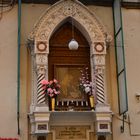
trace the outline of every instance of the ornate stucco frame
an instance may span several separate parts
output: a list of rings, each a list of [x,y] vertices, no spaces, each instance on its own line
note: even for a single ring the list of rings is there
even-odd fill
[[[45,111],[39,109],[41,105],[44,105],[45,101],[45,96],[44,98],[43,94],[36,88],[39,87],[41,83],[40,84],[41,79],[48,78],[48,63],[49,45],[49,41],[54,32],[62,25],[66,22],[68,18],[73,18],[74,24],[81,32],[84,35],[88,42],[90,46],[90,52],[91,60],[90,58],[91,66],[91,70],[92,82],[95,82],[96,86],[96,89],[97,107],[100,105],[104,105],[106,104],[105,83],[105,65],[106,45],[108,40],[108,36],[110,38],[104,26],[103,25],[95,15],[95,14],[90,11],[87,7],[77,0],[60,0],[60,1],[51,6],[50,8],[46,10],[44,14],[42,15],[37,23],[34,27],[28,38],[29,42],[33,42],[34,46],[32,52],[34,55],[32,58],[32,64],[33,68],[35,65],[35,71],[34,68],[32,72],[33,74],[33,83],[34,83],[32,88],[33,92],[32,99],[32,103],[33,109],[31,106],[31,113],[35,111]],[[110,115],[110,111],[108,107],[103,108],[99,107],[97,110],[97,112],[109,112]],[[45,51],[41,51],[44,49],[37,49],[40,47],[36,45],[40,42],[46,46],[44,50]],[[96,45],[98,45],[100,44],[105,48],[100,50],[102,51],[98,51]],[[48,123],[48,119],[46,119],[47,121]],[[110,116],[109,119],[110,121]]]
[[[34,47],[36,57],[35,64],[37,69],[36,70],[42,72],[39,70],[44,68],[46,77],[48,77],[47,66],[48,55],[49,51],[49,42],[50,38],[55,31],[70,17],[74,19],[74,24],[82,33],[86,38],[90,46],[91,63],[92,69],[94,64],[94,70],[93,69],[91,70],[92,74],[92,78],[93,76],[93,72],[96,69],[101,72],[101,74],[104,70],[105,62],[106,46],[106,42],[107,38],[106,37],[107,33],[105,27],[101,23],[97,17],[85,6],[80,2],[77,0],[60,0],[60,1],[51,6],[50,8],[46,10],[44,14],[42,15],[37,23],[34,27],[28,38],[29,40],[34,41],[35,46]],[[43,51],[39,51],[37,46],[38,42],[44,42],[47,46],[47,50]],[[95,48],[96,44],[100,44],[98,43],[103,44],[103,45],[105,49],[101,52],[97,52]],[[39,55],[42,54],[42,60],[43,58],[43,57],[47,57],[47,58],[44,58],[44,62],[43,61],[39,62],[39,58],[38,55]],[[99,70],[98,69],[99,66]]]

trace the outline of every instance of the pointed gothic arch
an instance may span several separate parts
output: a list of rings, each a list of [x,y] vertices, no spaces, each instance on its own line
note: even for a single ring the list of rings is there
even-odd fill
[[[40,18],[36,25],[34,27],[30,35],[29,36],[29,40],[44,40],[48,43],[51,36],[58,26],[69,17],[72,17],[76,22],[75,26],[77,26],[81,30],[83,34],[86,34],[88,42],[92,44],[94,42],[105,42],[105,37],[106,31],[103,25],[99,20],[94,14],[95,13],[90,12],[89,9],[80,2],[77,0],[61,0],[55,4],[45,11],[45,12]]]

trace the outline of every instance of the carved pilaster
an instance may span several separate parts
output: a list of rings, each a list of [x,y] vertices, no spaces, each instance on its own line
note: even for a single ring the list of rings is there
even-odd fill
[[[35,68],[34,63],[35,65],[34,61],[35,63],[34,54],[34,42],[33,41],[29,41],[28,39],[26,46],[27,44],[28,49],[29,48],[31,63],[31,74],[32,72],[31,79],[32,90],[31,93],[31,100],[30,111],[32,112],[34,110],[36,98],[35,95],[35,91],[34,93],[35,89]]]
[[[96,86],[96,95],[97,103],[100,104],[104,104],[105,102],[105,62],[106,46],[105,47],[104,42],[94,42],[96,43],[92,44],[91,50],[92,54],[93,68],[95,70],[93,70],[95,74],[94,74]]]
[[[37,104],[45,104],[46,101],[44,92],[45,92],[43,87],[41,83],[44,78],[45,80],[46,74],[47,72],[48,74],[48,55],[47,42],[45,41],[36,41],[35,44],[35,59],[36,65],[37,81]]]
[[[110,110],[110,106],[106,105],[98,104],[96,107],[95,112],[96,110],[95,119],[96,117],[95,127],[95,131],[98,136],[102,135],[106,136],[111,134],[112,133],[112,129],[111,126],[112,128],[111,122],[112,124],[112,111]]]
[[[44,135],[48,133],[49,133],[49,128],[50,114],[48,111],[47,113],[45,107],[44,110],[40,110],[40,107],[39,110],[36,111],[36,110],[31,114],[29,114],[30,121],[31,125],[31,134],[35,134],[36,135],[41,134],[39,135]]]

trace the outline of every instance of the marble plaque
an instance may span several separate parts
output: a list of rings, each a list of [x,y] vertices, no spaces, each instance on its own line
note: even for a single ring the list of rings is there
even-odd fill
[[[90,128],[90,126],[53,126],[52,125],[51,130],[54,130],[55,132],[55,136],[56,138],[54,139],[59,140],[87,140],[87,130],[91,129]]]

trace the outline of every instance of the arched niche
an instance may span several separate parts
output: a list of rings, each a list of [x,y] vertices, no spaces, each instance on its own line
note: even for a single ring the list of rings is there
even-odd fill
[[[98,74],[102,73],[102,76],[98,77],[103,79],[102,90],[103,92],[100,99],[102,104],[104,102],[101,98],[105,98],[104,93],[104,67],[105,63],[106,45],[106,35],[107,35],[106,31],[104,27],[99,20],[94,14],[94,13],[90,12],[89,9],[80,2],[77,0],[60,0],[60,1],[56,3],[49,8],[45,12],[40,18],[37,23],[34,27],[28,38],[30,42],[34,42],[34,50],[35,56],[36,56],[34,60],[37,73],[37,76],[41,74],[46,76],[42,76],[42,78],[46,77],[47,80],[48,78],[48,61],[49,47],[49,42],[51,37],[55,32],[60,27],[66,22],[69,20],[73,19],[74,25],[78,29],[79,29],[86,39],[87,40],[90,47],[91,64],[92,70],[91,68],[91,73],[92,77],[93,77],[95,69],[96,70]],[[40,43],[42,48],[42,44],[44,45],[43,49],[39,49],[39,47]],[[36,86],[34,83],[34,88],[33,86],[34,91],[36,90]],[[37,96],[37,99],[38,98],[42,99],[44,97]],[[35,71],[34,73],[34,77],[36,77]],[[35,81],[34,78],[33,81]],[[38,82],[37,85],[39,84]],[[43,101],[39,102],[40,103]]]
[[[48,79],[48,65],[49,43],[50,39],[55,32],[66,22],[70,19],[73,19],[75,25],[81,32],[88,42],[90,49],[90,57],[92,81],[96,87],[96,99],[95,114],[96,120],[97,132],[102,132],[102,129],[99,129],[99,127],[102,122],[106,123],[107,128],[106,132],[110,133],[111,121],[111,112],[109,106],[104,106],[106,105],[105,88],[105,66],[106,44],[106,39],[107,33],[104,27],[99,20],[93,13],[89,11],[89,9],[77,0],[60,0],[55,4],[50,7],[40,18],[37,23],[34,27],[31,33],[28,38],[29,42],[33,42],[33,48],[32,53],[35,55],[32,55],[32,71],[33,75],[32,79],[33,85],[32,89],[33,91],[31,107],[30,121],[32,126],[31,128],[32,134],[38,134],[42,132],[37,128],[41,123],[44,127],[44,122],[46,127],[47,128],[43,132],[47,134],[49,129],[48,126],[51,112],[48,112],[49,108],[46,103],[44,94],[41,88],[41,80],[45,78]],[[83,119],[88,121],[88,123],[91,123],[91,120]],[[75,119],[74,114],[70,113],[74,118]],[[87,119],[89,115],[87,113],[86,117]],[[38,123],[37,119],[40,119]],[[58,117],[56,114],[54,116]],[[45,116],[44,114],[45,111]],[[64,116],[66,115],[61,115]],[[77,120],[78,122],[78,117]]]
[[[81,76],[81,72],[79,72],[85,68],[88,68],[88,74],[87,79],[91,80],[90,69],[90,47],[86,39],[82,33],[71,23],[71,17],[68,21],[68,18],[53,34],[50,39],[49,45],[48,66],[48,74],[49,78],[48,79],[50,80],[54,78],[58,80],[61,86],[61,93],[57,98],[57,103],[56,108],[57,110],[61,110],[67,108],[71,103],[70,101],[75,101],[72,103],[78,106],[77,109],[78,111],[78,107],[81,110],[87,109],[91,110],[90,109],[88,102],[87,95],[81,90],[79,90],[79,80]],[[70,50],[67,44],[71,41],[72,37],[73,39],[72,32],[74,36],[74,38],[78,43],[79,45],[78,50]],[[86,107],[79,107],[82,100],[86,105]],[[63,102],[67,102],[67,106],[62,106]],[[73,31],[72,30],[73,27]]]

